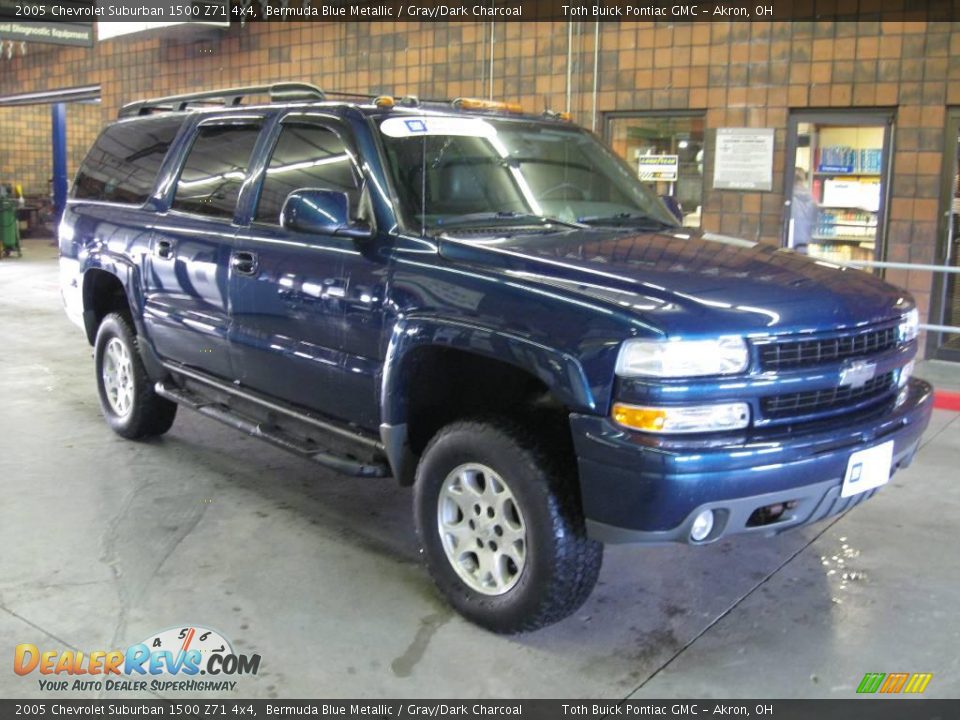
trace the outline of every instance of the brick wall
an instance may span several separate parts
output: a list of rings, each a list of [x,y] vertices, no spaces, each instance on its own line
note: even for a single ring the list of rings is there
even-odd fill
[[[945,106],[960,103],[960,32],[949,23],[901,22],[746,23],[604,23],[600,28],[598,110],[698,109],[705,111],[708,145],[703,223],[705,229],[777,243],[781,225],[787,120],[790,109],[896,108],[895,171],[888,217],[888,259],[934,262]],[[71,48],[44,50],[33,44],[26,55],[2,63],[0,94],[100,83],[103,88],[103,118],[111,118],[121,103],[146,96],[227,85],[280,80],[309,80],[329,89],[441,97],[486,95],[490,82],[491,27],[489,23],[254,23],[208,39],[128,38],[101,43],[93,50]],[[529,109],[566,108],[568,23],[497,23],[493,30],[493,96],[522,102]],[[776,145],[773,193],[712,191],[709,151],[716,128],[725,126],[775,127]],[[573,23],[572,109],[578,122],[591,126],[593,95],[594,23]],[[0,168],[15,167],[19,172],[43,151],[30,128],[21,141],[0,143]],[[925,310],[929,302],[930,276],[923,273],[890,273],[889,278],[912,289]],[[71,143],[81,142],[82,133],[72,133]]]
[[[51,143],[52,123],[50,107],[45,105],[19,107],[0,107],[0,157],[0,184],[21,184],[26,196],[46,196],[50,193],[49,182],[52,177],[52,150]],[[73,103],[67,105],[68,151],[68,176],[72,179],[89,147],[94,141],[102,126],[102,113],[100,105]]]

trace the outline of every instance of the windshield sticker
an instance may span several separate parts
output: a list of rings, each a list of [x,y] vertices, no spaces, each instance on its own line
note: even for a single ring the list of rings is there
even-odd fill
[[[385,120],[380,126],[381,132],[385,135],[398,138],[430,135],[479,137],[488,138],[496,136],[496,129],[489,123],[484,120],[476,118],[444,117],[419,117],[415,118],[393,117]]]

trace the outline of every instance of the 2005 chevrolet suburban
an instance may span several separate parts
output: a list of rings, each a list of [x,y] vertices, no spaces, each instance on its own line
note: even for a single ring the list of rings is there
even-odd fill
[[[584,602],[597,580],[604,542],[707,544],[737,533],[777,533],[840,513],[869,497],[913,457],[932,411],[932,388],[910,374],[917,347],[918,312],[910,295],[868,274],[752,242],[687,230],[609,149],[558,113],[532,115],[489,101],[422,102],[412,97],[335,97],[309,85],[287,83],[133,102],[100,136],[79,170],[60,229],[62,289],[67,309],[93,346],[102,414],[117,433],[132,440],[168,431],[181,404],[345,474],[394,477],[414,489],[414,515],[425,564],[450,603],[471,620],[500,633],[530,630],[564,618]]]

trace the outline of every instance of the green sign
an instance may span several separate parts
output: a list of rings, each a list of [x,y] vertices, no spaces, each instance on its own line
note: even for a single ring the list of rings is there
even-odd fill
[[[95,7],[93,0],[58,0],[54,3],[44,0],[0,0],[0,41],[7,41],[92,47],[94,43],[94,27],[93,22]]]
[[[16,22],[0,17],[0,41],[21,41],[31,43],[53,44],[92,47],[94,39],[93,24],[46,22]]]

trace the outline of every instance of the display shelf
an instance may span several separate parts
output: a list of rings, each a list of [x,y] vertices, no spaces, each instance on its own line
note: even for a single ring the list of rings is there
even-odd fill
[[[819,243],[820,244],[841,243],[856,243],[866,246],[868,245],[873,246],[875,243],[875,238],[871,237],[859,237],[827,236],[815,235],[810,239]]]

